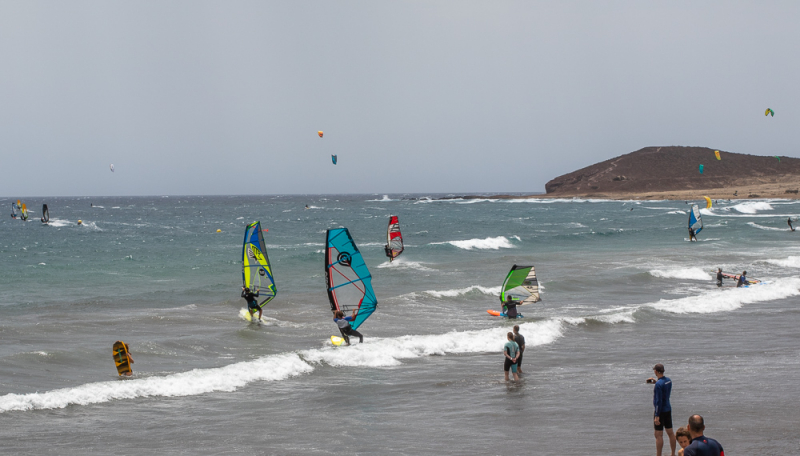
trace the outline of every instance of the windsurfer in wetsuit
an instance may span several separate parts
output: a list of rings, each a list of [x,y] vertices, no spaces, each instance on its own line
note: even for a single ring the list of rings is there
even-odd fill
[[[503,310],[508,318],[517,318],[518,314],[516,308],[518,304],[517,302],[513,300],[512,296],[508,295],[505,302],[503,304]]]
[[[695,233],[695,231],[690,225],[688,229],[689,230],[690,242],[695,241],[693,242],[697,242],[697,239]]]
[[[359,309],[354,309],[351,316],[345,317],[342,311],[340,310],[335,311],[333,320],[337,325],[343,338],[345,341],[346,345],[350,345],[349,336],[354,336],[359,338],[359,342],[363,344],[363,335],[351,327],[350,322],[354,320]]]
[[[737,283],[737,287],[740,287],[748,285],[749,283],[746,278],[746,271],[742,271],[744,272],[739,276]]]
[[[723,280],[722,269],[720,268],[719,267],[716,276],[717,285],[718,287],[722,287],[723,283]]]
[[[258,311],[258,319],[260,320],[262,316],[262,309],[258,304],[257,297],[259,296],[259,292],[254,293],[248,288],[242,287],[241,297],[245,299],[248,305],[248,311],[252,317],[255,312]]]
[[[791,217],[787,219],[787,221],[790,228],[793,233],[795,230],[795,228],[793,228]]]

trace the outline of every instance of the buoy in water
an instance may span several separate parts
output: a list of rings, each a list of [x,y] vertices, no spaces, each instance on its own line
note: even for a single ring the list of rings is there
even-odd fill
[[[217,229],[217,231],[215,232],[220,233],[221,231],[221,229]]]

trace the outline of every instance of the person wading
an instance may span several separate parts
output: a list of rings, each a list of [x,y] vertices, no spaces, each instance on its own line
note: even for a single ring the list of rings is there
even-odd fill
[[[653,396],[654,414],[654,433],[656,444],[657,456],[661,456],[663,447],[663,432],[665,428],[670,441],[671,455],[674,456],[676,448],[676,438],[673,430],[671,413],[670,396],[672,385],[671,380],[663,374],[665,370],[664,365],[659,363],[654,366],[653,370],[656,377],[647,378],[647,383],[655,384]]]

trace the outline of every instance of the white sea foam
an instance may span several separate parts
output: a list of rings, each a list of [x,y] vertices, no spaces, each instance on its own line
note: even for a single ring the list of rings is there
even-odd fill
[[[409,335],[393,338],[369,338],[365,344],[357,344],[344,350],[329,345],[323,348],[268,356],[254,360],[235,363],[219,368],[199,369],[163,376],[92,383],[40,393],[20,394],[7,394],[0,397],[0,412],[64,408],[70,405],[85,405],[145,397],[170,397],[199,395],[216,391],[231,392],[257,381],[278,381],[313,372],[316,365],[324,363],[333,366],[370,367],[392,366],[401,364],[401,360],[433,355],[492,352],[500,352],[508,327],[495,327],[490,329],[461,332],[456,331],[438,335]],[[527,334],[526,343],[529,348],[552,343],[563,335],[563,320],[546,320],[520,324],[520,332]]]
[[[713,278],[710,273],[707,272],[698,267],[694,267],[692,268],[679,268],[660,270],[657,269],[649,271],[649,274],[658,278],[673,278],[678,279],[701,280],[710,280]]]
[[[378,265],[377,268],[408,269],[422,271],[434,271],[434,269],[429,268],[425,266],[422,262],[409,261],[399,258],[391,262],[387,261]]]
[[[384,196],[380,199],[378,199],[366,200],[369,202],[389,202],[398,201],[394,199],[390,199],[388,195],[382,195]]]
[[[773,264],[784,267],[800,268],[800,256],[790,256],[785,259],[772,259],[764,260],[768,263]]]
[[[785,278],[776,280],[768,284],[751,286],[747,288],[737,288],[717,289],[696,295],[672,300],[663,299],[655,303],[649,304],[650,307],[667,312],[682,314],[689,313],[711,313],[735,310],[747,304],[775,300],[800,295],[800,279],[794,278]]]
[[[750,201],[742,203],[732,206],[731,208],[741,213],[746,214],[754,214],[760,211],[773,210],[773,207],[769,203],[761,201]]]
[[[509,331],[509,327],[497,327],[491,329],[460,332],[456,331],[444,334],[416,336],[412,335],[383,339],[373,339],[363,345],[357,344],[346,349],[328,348],[301,351],[300,355],[306,360],[312,363],[324,363],[332,366],[367,367],[380,367],[400,365],[402,360],[437,355],[490,352],[501,352],[505,334]],[[563,322],[559,320],[546,320],[520,324],[520,332],[526,335],[526,348],[550,344],[563,335]]]
[[[432,245],[439,244],[450,244],[456,247],[467,250],[478,249],[488,249],[497,250],[501,248],[514,248],[514,245],[504,236],[498,236],[496,237],[488,237],[484,239],[474,238],[475,239],[440,242],[431,243]]]
[[[669,214],[681,214],[685,215],[686,213],[685,211],[677,210],[673,211],[670,211],[666,213]]]
[[[168,397],[197,395],[217,391],[233,391],[255,381],[277,381],[313,371],[313,367],[304,361],[295,353],[263,357],[257,360],[235,363],[224,367],[208,369],[199,369],[165,376],[92,383],[40,393],[22,394],[8,394],[0,397],[0,413],[11,411],[64,408],[70,405],[84,405],[102,403],[116,400],[158,396]]]
[[[767,231],[788,231],[788,226],[787,224],[787,228],[783,228],[771,227],[760,225],[754,222],[747,222],[747,225],[751,226],[755,228]]]
[[[429,290],[422,292],[424,293],[437,298],[448,297],[455,297],[467,294],[468,293],[476,291],[488,295],[495,296],[499,296],[501,290],[501,286],[493,287],[486,287],[476,285],[465,288],[455,289],[441,291],[433,290]]]
[[[53,219],[51,218],[48,224],[51,226],[55,227],[59,227],[70,226],[75,224],[75,222],[71,222],[67,220],[59,219]]]

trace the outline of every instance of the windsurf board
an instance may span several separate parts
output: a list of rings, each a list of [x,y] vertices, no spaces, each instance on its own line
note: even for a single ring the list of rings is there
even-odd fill
[[[344,343],[344,339],[340,337],[336,336],[331,336],[331,343],[335,346],[340,346]]]

